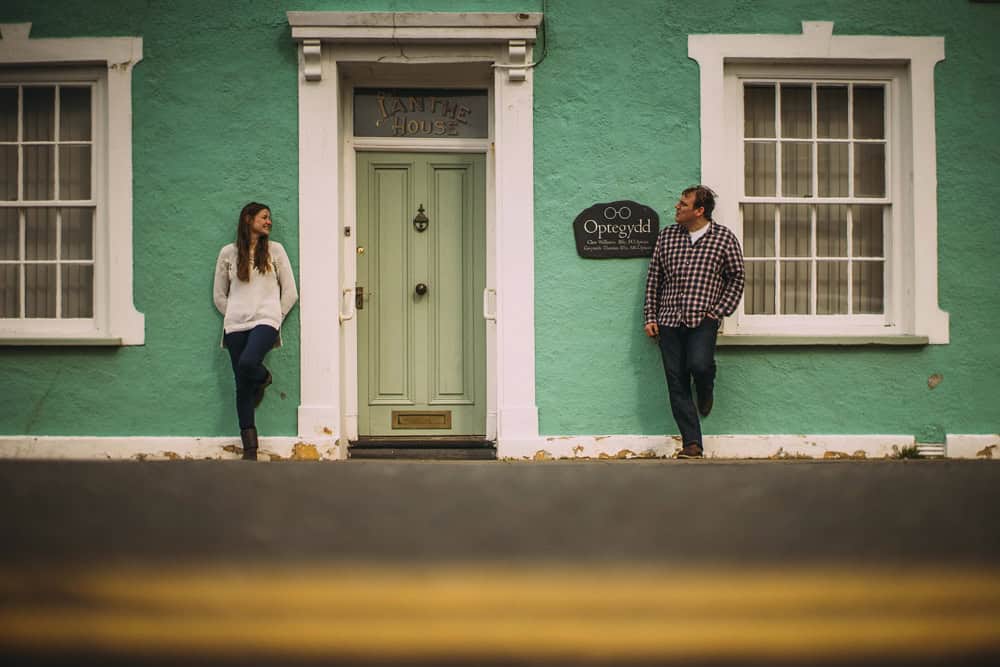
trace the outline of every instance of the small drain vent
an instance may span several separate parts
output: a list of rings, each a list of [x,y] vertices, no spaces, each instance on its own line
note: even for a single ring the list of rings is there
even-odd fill
[[[917,451],[921,458],[940,458],[946,456],[945,445],[943,444],[925,444],[916,444]]]

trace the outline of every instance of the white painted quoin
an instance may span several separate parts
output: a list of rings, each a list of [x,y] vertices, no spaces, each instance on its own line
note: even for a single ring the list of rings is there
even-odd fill
[[[486,289],[483,295],[483,315],[487,320],[487,439],[496,439],[499,455],[538,441],[538,414],[535,400],[532,49],[542,14],[310,12],[287,12],[293,38],[299,43],[299,240],[301,351],[301,404],[298,410],[298,437],[309,442],[346,442],[358,437],[357,327],[353,308],[356,273],[355,167],[357,150],[480,152],[486,155]],[[492,102],[488,140],[355,139],[352,135],[351,100],[354,83],[373,85],[478,85],[489,89]]]

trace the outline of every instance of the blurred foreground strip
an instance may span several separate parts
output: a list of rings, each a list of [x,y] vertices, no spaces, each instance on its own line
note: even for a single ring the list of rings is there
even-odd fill
[[[582,659],[610,662],[716,660],[790,661],[939,659],[1000,656],[1000,573],[946,569],[850,570],[835,567],[768,570],[611,565],[588,567],[465,565],[375,567],[339,563],[324,567],[224,569],[148,568],[68,571],[64,568],[0,573],[0,652],[25,656],[80,652],[88,655],[190,657],[231,660],[242,656],[347,661],[484,661],[535,660],[573,663]]]

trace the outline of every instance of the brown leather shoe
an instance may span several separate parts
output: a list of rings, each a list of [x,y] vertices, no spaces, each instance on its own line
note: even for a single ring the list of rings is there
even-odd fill
[[[690,443],[682,448],[676,455],[676,458],[681,459],[703,458],[703,450],[702,446],[696,443]]]
[[[710,413],[713,407],[714,399],[712,395],[703,398],[699,396],[697,407],[701,417],[707,417]]]

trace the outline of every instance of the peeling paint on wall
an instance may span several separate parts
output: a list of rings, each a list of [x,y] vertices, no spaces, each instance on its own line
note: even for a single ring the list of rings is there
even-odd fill
[[[779,449],[773,454],[768,457],[769,459],[776,460],[789,460],[804,459],[809,460],[815,458],[812,456],[796,452],[797,453],[790,453],[785,451],[783,447],[779,447]],[[807,442],[807,446],[815,446],[815,443]]]
[[[600,459],[616,459],[620,460],[632,458],[636,455],[630,449],[622,449],[612,455],[609,455],[605,453],[601,453],[599,456]]]
[[[867,457],[864,451],[858,450],[851,454],[845,452],[835,451],[828,451],[823,454],[823,459],[828,460],[833,460],[866,459]]]
[[[304,461],[302,460],[313,461],[319,461],[321,457],[316,446],[311,444],[301,443],[297,443],[293,446],[293,450],[291,460]]]

